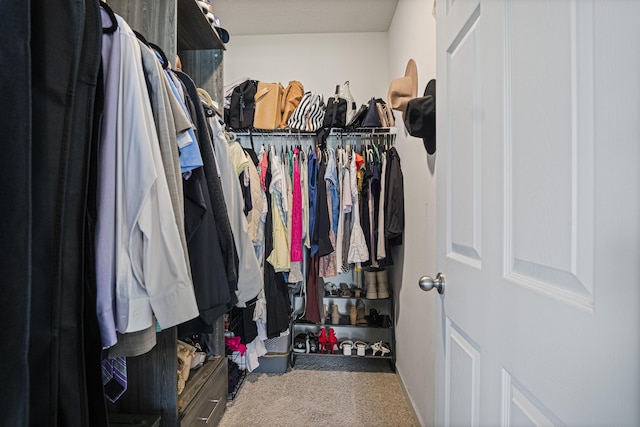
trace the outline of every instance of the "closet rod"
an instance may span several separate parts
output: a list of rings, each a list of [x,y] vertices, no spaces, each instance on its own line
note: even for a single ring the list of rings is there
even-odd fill
[[[239,136],[259,135],[280,136],[311,137],[316,136],[317,132],[309,132],[290,129],[282,129],[268,130],[251,128],[253,129],[246,129],[236,130],[232,131]],[[353,130],[349,130],[340,128],[332,128],[328,136],[346,135],[355,136],[377,134],[397,134],[397,127],[392,127],[390,128],[357,128]]]

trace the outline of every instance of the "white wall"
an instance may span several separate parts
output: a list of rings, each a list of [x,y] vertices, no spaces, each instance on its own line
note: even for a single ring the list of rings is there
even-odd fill
[[[423,275],[435,276],[436,200],[436,182],[434,174],[435,156],[427,156],[421,139],[405,135],[404,124],[398,119],[396,146],[400,156],[404,178],[405,198],[405,221],[404,248],[397,261],[403,265],[403,269],[397,269],[395,273],[403,275],[393,283],[402,283],[400,289],[396,289],[397,314],[396,337],[397,359],[397,370],[405,386],[422,425],[434,425],[435,373],[435,354],[434,350],[435,330],[435,301],[438,294],[434,291],[427,293],[418,288],[418,279]],[[433,0],[400,0],[389,31],[389,74],[391,78],[403,76],[408,59],[412,58],[416,61],[419,77],[418,96],[422,95],[429,80],[435,78],[436,66],[435,19],[431,13]]]
[[[386,98],[389,83],[387,33],[352,33],[334,34],[312,34],[237,36],[232,37],[226,47],[224,62],[224,83],[228,84],[242,77],[249,77],[255,80],[267,82],[281,82],[285,86],[291,80],[300,80],[307,90],[318,91],[325,95],[325,101],[333,92],[336,84],[342,84],[349,79],[351,92],[358,104],[366,103],[372,96]]]
[[[234,36],[227,45],[224,62],[224,82],[228,84],[243,76],[266,82],[280,81],[285,85],[290,80],[300,80],[307,90],[321,91],[328,98],[336,85],[349,79],[352,93],[358,103],[365,103],[372,95],[386,99],[391,78],[403,76],[408,58],[414,58],[418,67],[420,96],[430,78],[435,78],[435,20],[431,14],[432,0],[400,0],[389,33],[363,33],[284,35]],[[406,222],[404,244],[394,254],[396,266],[393,279],[396,302],[397,325],[396,332],[397,368],[422,425],[432,425],[434,418],[434,321],[435,293],[426,293],[418,289],[417,281],[422,274],[435,275],[435,178],[429,169],[427,156],[421,140],[405,135],[401,115],[395,112],[398,129],[396,146],[400,155],[404,177]],[[433,171],[434,156],[429,159]]]

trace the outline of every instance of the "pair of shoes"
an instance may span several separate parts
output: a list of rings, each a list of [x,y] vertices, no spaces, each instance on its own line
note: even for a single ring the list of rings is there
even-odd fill
[[[293,351],[297,353],[318,353],[318,338],[313,333],[309,332],[309,333],[298,333],[294,339],[293,347]]]
[[[366,298],[371,299],[384,299],[389,298],[389,291],[387,273],[386,269],[380,270],[364,270],[365,280]]]
[[[381,341],[380,341],[371,345],[371,349],[373,350],[372,356],[376,356],[377,351],[381,353],[381,356],[385,356],[388,353],[390,353],[390,350],[387,344],[386,344]]]

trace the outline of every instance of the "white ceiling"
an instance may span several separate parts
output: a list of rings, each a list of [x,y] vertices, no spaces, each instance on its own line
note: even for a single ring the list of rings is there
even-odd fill
[[[235,35],[293,34],[310,33],[376,32],[387,32],[397,6],[398,0],[212,0],[215,15],[219,17],[221,26],[229,31],[231,39]]]

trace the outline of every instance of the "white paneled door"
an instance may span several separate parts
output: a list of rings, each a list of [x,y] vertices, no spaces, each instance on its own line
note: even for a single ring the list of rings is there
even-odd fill
[[[640,0],[437,0],[437,96],[438,270],[445,275],[445,291],[438,300],[436,424],[447,426],[565,425],[570,426],[640,426],[640,50]]]

